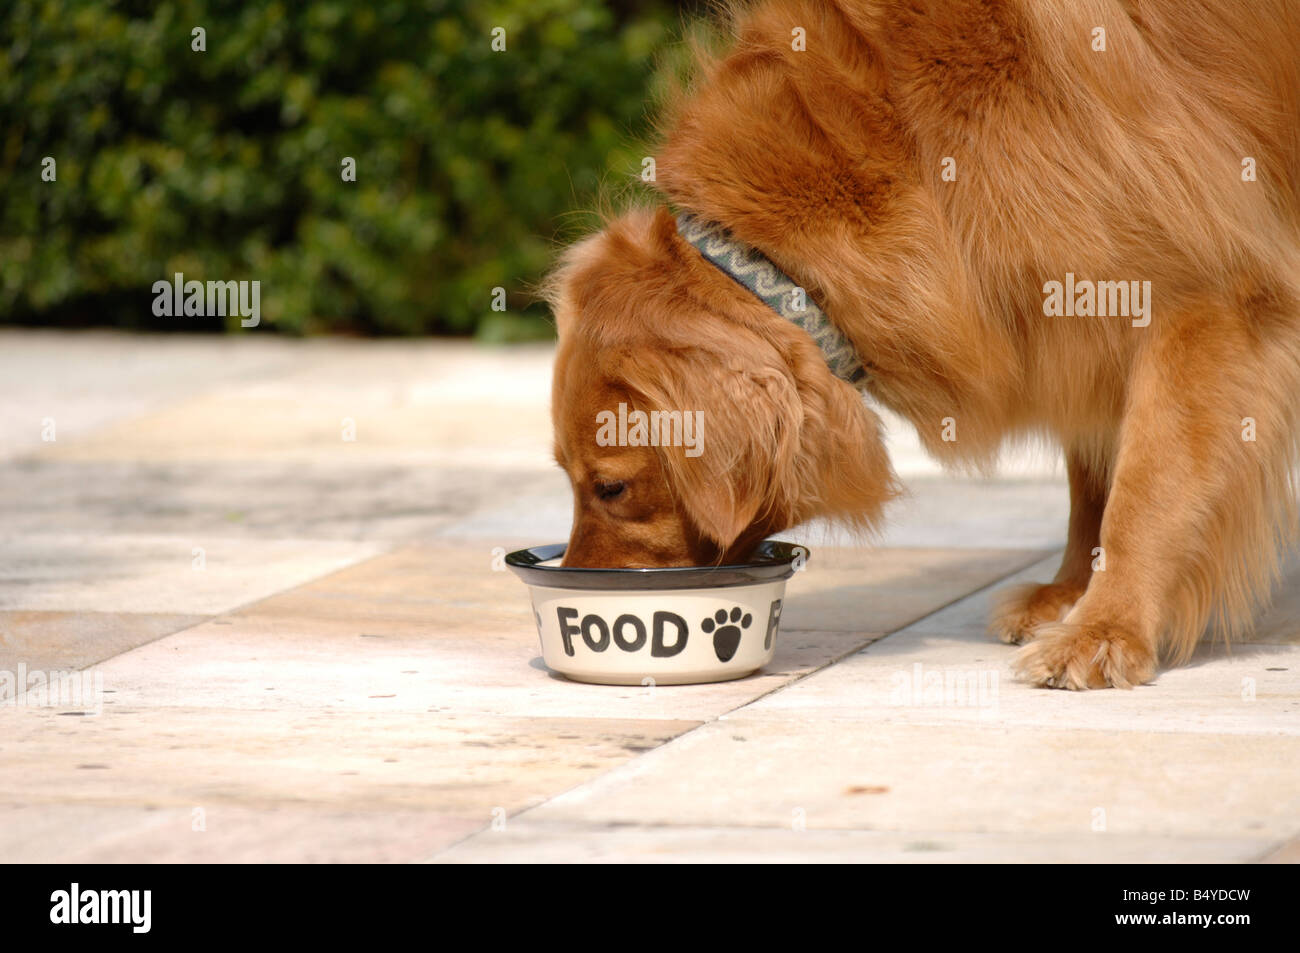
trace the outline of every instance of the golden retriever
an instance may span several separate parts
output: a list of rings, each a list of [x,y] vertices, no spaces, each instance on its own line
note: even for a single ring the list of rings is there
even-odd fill
[[[1063,448],[1071,495],[1067,550],[1054,582],[1009,591],[993,611],[992,631],[1020,648],[1013,665],[1032,684],[1078,689],[1147,683],[1162,659],[1183,663],[1212,619],[1229,634],[1246,627],[1276,578],[1280,553],[1297,528],[1293,476],[1300,402],[1300,0],[767,0],[736,9],[732,42],[721,53],[700,53],[693,79],[668,107],[656,160],[661,205],[626,212],[568,251],[548,286],[560,333],[553,396],[557,459],[572,481],[576,514],[566,564],[616,567],[700,564],[742,558],[759,538],[819,516],[871,527],[897,489],[875,416],[854,387],[831,373],[817,343],[683,240],[669,205],[719,226],[778,265],[847,337],[869,374],[865,391],[912,422],[928,451],[945,463],[989,467],[1007,438],[1046,437]],[[702,451],[597,439],[599,417],[630,409],[701,412]],[[1078,289],[1107,281],[1147,289],[1143,317],[1107,312]]]

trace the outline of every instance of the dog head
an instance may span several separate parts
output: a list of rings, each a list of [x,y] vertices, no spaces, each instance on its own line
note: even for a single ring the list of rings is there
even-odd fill
[[[893,476],[879,435],[879,421],[851,386],[831,375],[815,342],[709,263],[678,234],[672,214],[664,208],[627,213],[569,251],[548,287],[559,330],[552,403],[556,459],[571,481],[576,504],[565,565],[616,567],[700,565],[743,560],[761,538],[815,517],[837,518],[868,527],[894,492]]]

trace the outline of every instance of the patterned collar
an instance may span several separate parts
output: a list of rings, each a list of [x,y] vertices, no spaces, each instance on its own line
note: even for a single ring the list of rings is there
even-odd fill
[[[851,343],[820,308],[808,298],[804,290],[759,251],[738,241],[722,226],[705,222],[688,212],[681,212],[677,218],[678,231],[683,238],[698,249],[707,260],[758,297],[775,312],[809,334],[822,351],[829,369],[838,377],[860,389],[869,378]]]

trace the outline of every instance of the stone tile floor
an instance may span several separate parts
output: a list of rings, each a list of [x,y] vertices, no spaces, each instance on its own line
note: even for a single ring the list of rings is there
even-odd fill
[[[888,419],[892,456],[911,493],[871,545],[816,526],[791,533],[814,550],[806,571],[793,578],[777,658],[763,673],[733,683],[644,689],[580,685],[549,674],[541,663],[524,587],[499,567],[503,551],[567,536],[569,490],[549,459],[549,347],[487,350],[468,343],[307,341],[0,331],[0,861],[1085,861],[1300,861],[1300,570],[1293,571],[1251,642],[1204,645],[1193,663],[1133,692],[1064,693],[1029,689],[1009,677],[1009,650],[983,634],[988,595],[1007,580],[1048,578],[1063,538],[1068,504],[1062,474],[1049,455],[1011,454],[998,481],[973,481],[939,474],[904,426]],[[85,670],[60,699],[40,690],[42,672]]]

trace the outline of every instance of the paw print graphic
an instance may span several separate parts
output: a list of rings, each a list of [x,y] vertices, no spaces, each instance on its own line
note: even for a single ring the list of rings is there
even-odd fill
[[[711,617],[706,617],[701,624],[701,628],[707,634],[713,632],[713,643],[716,656],[722,662],[727,662],[734,656],[739,646],[742,630],[748,628],[752,622],[752,615],[743,612],[742,607],[732,607],[729,617],[725,608],[718,609]]]

